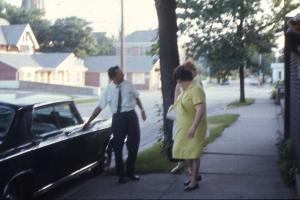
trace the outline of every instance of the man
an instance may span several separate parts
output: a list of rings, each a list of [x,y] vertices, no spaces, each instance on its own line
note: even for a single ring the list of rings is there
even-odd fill
[[[91,116],[82,129],[87,129],[92,121],[106,106],[108,104],[113,114],[112,123],[112,129],[114,138],[113,141],[113,145],[115,154],[116,170],[117,174],[119,177],[118,183],[125,183],[126,181],[125,176],[133,180],[139,180],[139,176],[135,174],[135,163],[137,156],[140,139],[140,131],[138,119],[137,115],[134,109],[137,104],[141,111],[141,116],[144,121],[146,120],[146,115],[141,102],[139,98],[139,94],[133,85],[128,81],[124,80],[124,74],[118,66],[116,66],[109,68],[108,75],[112,83],[108,85],[100,99],[98,106],[94,110]],[[128,156],[126,164],[126,175],[124,172],[123,156],[122,155],[124,141],[127,135],[127,142]]]

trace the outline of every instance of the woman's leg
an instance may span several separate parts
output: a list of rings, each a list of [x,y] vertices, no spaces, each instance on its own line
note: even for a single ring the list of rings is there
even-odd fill
[[[192,173],[191,178],[191,182],[189,186],[192,187],[193,187],[197,184],[197,180],[199,175],[199,168],[200,162],[199,164],[199,159],[193,159],[192,161],[191,159],[192,165],[192,169],[191,167]]]
[[[184,162],[183,164],[183,161],[179,161],[177,164],[171,171],[172,174],[176,174],[180,171],[183,166]]]

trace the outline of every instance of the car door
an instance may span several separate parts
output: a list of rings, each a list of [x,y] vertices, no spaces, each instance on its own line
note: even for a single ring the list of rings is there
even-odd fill
[[[70,102],[71,103],[60,104],[55,106],[55,110],[57,114],[58,122],[63,131],[68,138],[68,144],[69,154],[68,164],[73,171],[78,170],[98,160],[99,156],[103,154],[104,147],[106,142],[108,138],[108,134],[105,135],[101,129],[93,128],[83,131],[82,128],[83,122],[80,117],[74,105]]]
[[[55,114],[54,105],[48,105],[33,109],[33,117],[31,129],[31,133],[34,137],[35,150],[34,151],[34,166],[35,172],[37,177],[38,185],[44,185],[55,182],[66,175],[66,170],[67,166],[65,164],[67,158],[68,160],[68,149],[65,136],[58,123]]]

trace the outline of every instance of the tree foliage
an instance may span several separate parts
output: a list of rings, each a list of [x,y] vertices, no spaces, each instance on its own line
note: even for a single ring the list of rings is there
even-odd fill
[[[95,39],[92,34],[92,28],[89,27],[89,23],[85,20],[80,18],[74,17],[66,17],[68,18],[57,19],[51,27],[49,31],[50,35],[50,42],[48,46],[45,46],[43,50],[52,52],[59,51],[69,52],[73,52],[79,57],[83,57],[87,55],[94,55],[97,51],[97,43]]]
[[[52,24],[49,20],[43,19],[44,13],[43,11],[36,9],[26,10],[18,8],[7,3],[3,0],[0,0],[0,17],[8,20],[12,24],[30,24],[40,46],[40,51],[49,52],[73,52],[79,57],[83,57],[87,55],[110,55],[114,53],[113,40],[108,38],[105,38],[98,41],[96,39],[92,34],[93,29],[89,26],[90,23],[83,19],[76,17],[70,17],[58,19]]]
[[[96,55],[114,55],[116,50],[114,44],[114,38],[111,38],[104,36],[103,37],[97,38],[96,39],[97,50]]]
[[[199,0],[192,1],[186,0],[179,0],[179,5],[178,16],[180,20],[180,29],[182,33],[188,35],[190,39],[186,46],[187,52],[195,58],[202,56],[206,57],[212,68],[215,73],[222,71],[228,72],[233,69],[240,68],[241,96],[241,101],[245,100],[244,91],[244,81],[243,83],[244,68],[252,56],[253,48],[256,52],[263,53],[270,53],[275,44],[276,34],[282,30],[282,26],[283,18],[287,13],[296,8],[299,4],[292,3],[292,0],[285,0],[285,7],[280,7],[282,3],[280,0],[266,0],[268,1],[254,0]],[[266,9],[267,5],[270,9]]]

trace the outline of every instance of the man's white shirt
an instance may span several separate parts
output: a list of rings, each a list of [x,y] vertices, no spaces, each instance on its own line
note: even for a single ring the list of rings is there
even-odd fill
[[[121,112],[125,112],[134,110],[136,105],[136,98],[140,97],[139,96],[139,92],[136,89],[131,82],[125,80],[119,85],[117,85],[113,83],[111,83],[105,88],[104,92],[101,96],[98,105],[98,107],[102,109],[103,110],[108,104],[113,114],[114,112],[114,115],[117,111],[118,102],[119,88],[120,86],[122,99],[121,108]]]

